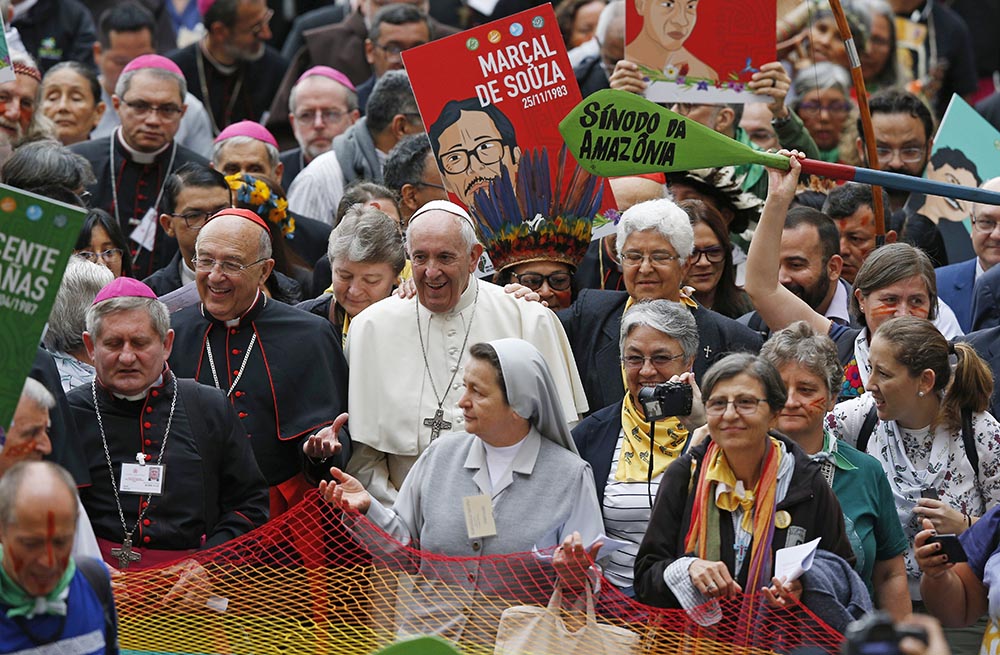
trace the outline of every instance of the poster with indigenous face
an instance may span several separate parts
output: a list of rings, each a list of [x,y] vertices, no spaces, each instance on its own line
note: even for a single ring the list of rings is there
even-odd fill
[[[575,162],[568,152],[562,153],[563,142],[557,123],[582,100],[551,4],[547,4],[403,52],[403,60],[450,200],[473,209],[477,191],[490,192],[490,184],[509,179],[513,189],[526,185],[527,179],[518,183],[518,177],[527,165],[542,176],[536,182],[549,188],[549,196],[569,189]],[[613,196],[605,180],[596,181],[604,187],[601,208],[614,208]],[[541,172],[542,159],[547,164]]]
[[[776,5],[774,0],[626,0],[625,59],[637,64],[648,83],[645,97],[656,102],[689,103],[741,103],[770,100],[765,96],[757,96],[746,90],[746,84],[761,65],[776,60]]]
[[[934,137],[933,146],[928,157],[926,143],[902,143],[897,153],[889,153],[890,166],[901,166],[904,173],[907,166],[924,167],[924,177],[931,180],[974,187],[1000,175],[1000,159],[996,156],[1000,147],[1000,133],[970,105],[956,94],[951,100]],[[992,265],[1000,259],[1000,248],[993,236],[993,231],[975,230],[972,222],[973,202],[941,196],[911,193],[904,208],[908,216],[917,215],[924,216],[936,225],[941,235],[949,263],[963,262],[977,256],[974,246],[978,247],[981,257]],[[978,210],[989,215],[989,221],[998,213],[996,208],[982,204]]]

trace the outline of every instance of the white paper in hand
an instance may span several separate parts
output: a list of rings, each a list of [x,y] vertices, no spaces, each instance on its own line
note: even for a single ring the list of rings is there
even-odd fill
[[[810,569],[821,538],[817,538],[812,541],[795,546],[779,549],[775,555],[775,561],[774,576],[783,580],[786,584],[797,579],[806,571]]]

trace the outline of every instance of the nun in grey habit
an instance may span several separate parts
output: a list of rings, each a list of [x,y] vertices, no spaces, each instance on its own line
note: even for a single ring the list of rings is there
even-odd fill
[[[578,456],[546,362],[536,347],[521,339],[502,339],[472,346],[465,370],[466,389],[459,404],[471,433],[453,433],[438,438],[423,452],[404,481],[392,509],[373,501],[357,480],[335,469],[331,472],[338,483],[320,484],[324,497],[335,505],[357,510],[399,542],[422,550],[416,576],[401,578],[396,600],[397,634],[438,634],[447,638],[488,644],[495,634],[500,612],[512,602],[546,602],[555,577],[550,554],[577,531],[584,547],[602,537],[603,525],[590,466]],[[360,535],[369,546],[375,546],[371,536]],[[492,514],[492,525],[482,516]],[[490,557],[517,553],[512,557]]]

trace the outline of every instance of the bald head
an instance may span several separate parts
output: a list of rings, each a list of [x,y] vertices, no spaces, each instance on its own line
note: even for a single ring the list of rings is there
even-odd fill
[[[619,212],[624,212],[634,205],[644,201],[667,198],[666,186],[662,183],[643,177],[618,177],[609,179]]]
[[[68,512],[75,522],[78,509],[77,494],[75,482],[67,471],[57,464],[45,461],[28,461],[18,463],[11,467],[0,480],[0,530],[5,530],[18,522],[21,509],[35,514],[42,508]]]
[[[273,269],[274,261],[271,257],[271,242],[267,231],[260,225],[246,218],[235,215],[221,215],[213,218],[200,230],[195,244],[196,268],[196,284],[205,310],[218,320],[225,321],[238,318],[253,306],[259,290]]]

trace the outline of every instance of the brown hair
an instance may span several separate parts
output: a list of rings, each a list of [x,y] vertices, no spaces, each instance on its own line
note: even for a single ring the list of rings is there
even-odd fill
[[[950,344],[929,320],[907,316],[889,319],[876,330],[875,336],[891,344],[897,361],[905,366],[911,376],[917,376],[928,369],[935,373],[934,391],[943,395],[938,422],[953,428],[961,427],[961,411],[983,412],[988,408],[994,383],[991,369],[978,355],[972,347],[965,343]],[[958,359],[953,372],[949,359],[951,353]]]

